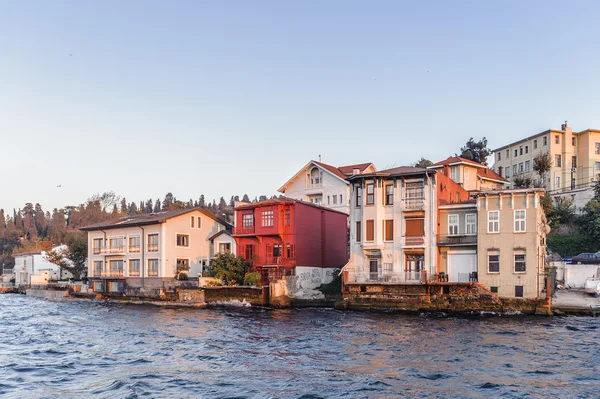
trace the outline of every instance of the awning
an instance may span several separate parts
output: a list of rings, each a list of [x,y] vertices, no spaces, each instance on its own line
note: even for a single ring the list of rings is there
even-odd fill
[[[381,250],[368,250],[365,255],[369,259],[378,259],[382,258]]]

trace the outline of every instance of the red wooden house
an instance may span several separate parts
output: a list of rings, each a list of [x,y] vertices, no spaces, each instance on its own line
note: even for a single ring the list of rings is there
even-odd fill
[[[263,284],[279,279],[284,275],[296,275],[304,288],[309,287],[313,288],[331,280],[334,269],[343,267],[348,259],[347,247],[348,237],[347,223],[348,216],[344,213],[319,206],[315,204],[288,198],[279,198],[256,203],[239,205],[235,209],[235,227],[232,234],[237,244],[237,255],[251,262],[263,277]]]

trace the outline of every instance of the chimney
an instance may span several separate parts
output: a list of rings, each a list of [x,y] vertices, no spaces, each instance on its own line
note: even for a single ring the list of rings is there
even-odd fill
[[[355,167],[352,171],[352,175],[354,175],[352,176],[360,174],[360,169],[356,168]]]
[[[566,130],[568,126],[568,122],[566,120],[565,123],[561,125],[561,129],[562,131],[566,131]]]
[[[443,174],[448,177],[450,176],[450,166],[448,165],[444,165],[443,168]]]

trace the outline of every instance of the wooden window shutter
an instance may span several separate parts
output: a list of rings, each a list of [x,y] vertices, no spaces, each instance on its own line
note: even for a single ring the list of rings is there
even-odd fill
[[[367,220],[366,223],[366,241],[374,241],[374,220]]]
[[[406,236],[411,237],[420,237],[424,236],[424,219],[407,219],[406,222]]]
[[[356,224],[356,242],[361,242],[362,236],[362,225],[360,221],[357,221]]]
[[[272,249],[271,245],[267,244],[266,247],[266,256],[268,257],[272,257],[273,255]]]
[[[392,241],[393,239],[393,220],[385,220],[385,240],[388,241]]]

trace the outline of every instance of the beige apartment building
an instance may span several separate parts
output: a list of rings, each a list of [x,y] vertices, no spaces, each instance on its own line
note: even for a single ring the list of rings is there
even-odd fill
[[[120,217],[120,218],[87,226],[81,229],[88,232],[88,275],[91,287],[97,292],[123,292],[125,285],[132,287],[161,287],[163,280],[173,280],[180,270],[188,269],[186,273],[191,277],[197,277],[209,260],[214,251],[211,247],[211,240],[218,232],[232,227],[206,209],[194,208]]]
[[[484,165],[474,161],[460,157],[454,156],[442,161],[435,163],[427,168],[447,175],[452,180],[460,185],[464,189],[468,191],[481,190],[498,190],[504,188],[505,184],[510,183],[506,179]]]
[[[478,214],[477,252],[478,266],[478,281],[484,286],[504,297],[531,298],[538,298],[544,286],[545,256],[546,250],[545,244],[546,234],[549,228],[539,199],[546,193],[543,189],[531,189],[521,189],[505,190],[498,192],[491,191],[478,193],[476,199]]]
[[[533,177],[534,181],[539,180],[539,176],[533,170],[534,158],[541,153],[548,153],[551,157],[553,165],[544,182],[538,182],[551,193],[556,193],[589,187],[595,182],[600,171],[600,130],[590,129],[578,132],[573,132],[571,127],[564,123],[560,130],[551,129],[493,150],[494,162],[493,169],[500,175],[507,179],[511,179],[520,174]]]

